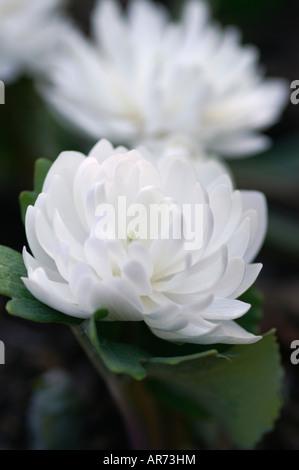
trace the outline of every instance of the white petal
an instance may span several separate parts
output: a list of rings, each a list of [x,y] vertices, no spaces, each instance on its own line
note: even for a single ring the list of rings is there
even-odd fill
[[[76,239],[72,232],[67,229],[58,211],[56,210],[53,215],[53,228],[55,235],[59,241],[66,244],[70,249],[70,253],[72,257],[80,261],[84,260],[84,254],[82,245]],[[52,254],[53,257],[53,251]],[[52,246],[53,248],[53,243]]]
[[[166,281],[166,289],[178,294],[182,294],[198,292],[208,292],[213,290],[213,288],[221,278],[227,269],[227,264],[228,260],[226,247],[222,247],[219,251],[207,258],[200,261],[195,265],[188,269],[187,275],[184,281],[178,286],[175,285],[175,277],[174,279],[174,283],[169,282],[169,285]]]
[[[256,336],[248,332],[240,326],[234,321],[223,321],[217,324],[218,328],[213,333],[213,337],[209,343],[210,344],[220,343],[229,344],[251,344],[256,342],[263,338],[260,336]]]
[[[152,286],[149,277],[148,277],[144,268],[142,264],[137,261],[133,260],[127,263],[123,268],[122,273],[124,278],[131,283],[134,287],[139,296],[150,296],[152,292]]]
[[[231,320],[239,318],[245,314],[250,309],[251,305],[237,300],[221,298],[218,297],[213,300],[212,304],[208,306],[206,310],[202,313],[202,317],[207,320],[216,321]]]
[[[79,264],[73,271],[70,283],[71,289],[78,300],[79,304],[92,314],[97,310],[101,308],[106,308],[110,311],[108,319],[112,320],[131,321],[137,321],[142,319],[141,313],[143,310],[142,304],[132,285],[125,280],[117,277],[103,281],[99,280],[91,268],[85,264]]]
[[[262,264],[258,263],[259,264],[255,264],[247,265],[245,268],[245,272],[243,280],[239,287],[232,293],[231,293],[229,297],[232,298],[237,298],[245,292],[246,292],[248,288],[252,286],[256,280],[262,268]]]
[[[86,237],[86,232],[83,228],[76,212],[74,202],[72,198],[72,191],[67,186],[66,182],[61,175],[53,175],[48,183],[47,194],[45,201],[49,221],[51,221],[55,212],[58,211],[61,218],[66,227],[73,233],[78,242],[82,243]]]
[[[150,255],[153,261],[153,265],[155,266],[154,279],[158,279],[169,274],[169,270],[175,265],[175,272],[177,272],[176,261],[177,263],[178,259],[183,257],[184,262],[186,254],[183,252],[182,254],[182,248],[184,243],[184,239],[174,239],[155,239],[151,244],[149,250]],[[181,265],[181,258],[179,261]],[[170,231],[171,233],[171,226]]]
[[[256,215],[255,220],[251,219],[251,236],[249,246],[246,252],[244,259],[247,262],[251,262],[255,258],[263,243],[265,236],[267,228],[267,205],[265,197],[262,193],[255,191],[242,191],[242,200],[244,211],[251,211],[252,210],[256,211]],[[246,212],[244,214],[246,217]],[[248,214],[250,217],[250,212]]]
[[[50,281],[42,268],[39,268],[32,273],[30,278],[22,278],[25,285],[32,295],[45,304],[60,312],[64,313],[71,316],[82,318],[87,318],[89,314],[79,309],[72,301],[73,299],[67,285],[64,285],[64,290],[62,285]]]
[[[183,18],[183,24],[185,28],[186,32],[190,37],[190,39],[197,37],[201,30],[206,24],[209,18],[210,11],[208,6],[205,2],[190,0],[184,5]]]
[[[43,249],[49,256],[49,257],[53,258],[54,240],[54,235],[53,230],[47,219],[44,214],[40,209],[36,209],[36,214],[35,227],[36,235],[38,242]]]
[[[88,156],[94,158],[100,163],[101,163],[108,158],[114,153],[114,148],[110,142],[106,139],[102,139],[98,142],[97,142],[89,153]]]
[[[152,277],[153,269],[153,265],[152,260],[147,249],[139,242],[133,241],[129,244],[128,249],[128,254],[130,259],[133,260],[138,261],[143,267],[145,271],[148,278]]]
[[[188,324],[188,319],[186,316],[180,315],[180,310],[177,306],[168,303],[168,304],[164,306],[158,310],[145,316],[144,320],[149,327],[156,330],[169,332],[184,328]]]
[[[187,325],[181,329],[174,331],[169,331],[152,328],[151,329],[154,334],[160,338],[163,339],[174,342],[194,343],[205,344],[210,344],[211,341],[213,341],[213,336],[219,327],[219,326],[205,320],[199,317],[195,318],[194,317],[195,312],[191,311],[191,312],[186,311],[186,316],[188,316],[189,321]]]
[[[50,269],[55,270],[55,266],[52,259],[41,246],[37,237],[36,232],[36,221],[38,209],[32,206],[29,206],[26,213],[25,224],[26,234],[30,249],[35,258],[42,264]]]
[[[219,185],[214,189],[210,195],[210,206],[213,214],[214,226],[213,230],[213,234],[211,242],[212,244],[218,238],[226,226],[229,220],[231,214],[232,204],[231,192],[227,187],[223,185]]]
[[[76,260],[71,256],[70,251],[70,246],[67,244],[61,241],[56,237],[54,241],[54,259],[56,268],[65,281],[69,281],[70,277],[70,273],[76,264]]]
[[[87,261],[90,265],[95,271],[100,278],[104,279],[108,279],[112,278],[112,273],[111,264],[108,251],[107,245],[105,241],[94,238],[89,238],[84,245],[84,252]]]
[[[242,283],[244,279],[246,266],[244,261],[240,258],[231,258],[228,262],[227,268],[225,273],[213,290],[214,290],[216,296],[226,298],[230,296],[239,288]]]
[[[248,248],[250,241],[251,222],[250,220],[249,213],[246,213],[246,216],[236,229],[226,244],[228,251],[228,256],[233,257],[244,258],[245,253]]]
[[[28,274],[29,277],[36,269],[40,267],[39,262],[27,252],[26,248],[24,246],[23,251],[23,258]],[[63,277],[56,270],[48,268],[49,267],[44,266],[44,270],[48,278],[53,281],[59,282],[63,282]]]
[[[43,191],[47,192],[50,184],[52,183],[52,179],[55,175],[59,175],[68,185],[71,190],[73,183],[75,175],[79,166],[86,158],[84,155],[78,152],[69,151],[67,152],[62,152],[52,165],[46,177],[43,187]]]
[[[271,144],[271,140],[266,136],[258,134],[246,133],[248,134],[237,134],[231,135],[227,134],[225,137],[217,139],[216,143],[211,143],[210,147],[212,151],[220,153],[228,158],[245,158],[252,154],[254,154],[265,151],[269,148]]]

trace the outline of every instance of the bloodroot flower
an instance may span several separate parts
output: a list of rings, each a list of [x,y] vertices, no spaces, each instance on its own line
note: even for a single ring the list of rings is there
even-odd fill
[[[22,279],[32,294],[42,302],[65,314],[84,319],[89,318],[102,307],[110,312],[104,321],[144,321],[155,335],[168,341],[205,344],[216,343],[251,343],[260,339],[239,326],[234,320],[244,315],[251,306],[236,299],[253,284],[261,268],[261,264],[250,264],[260,248],[266,229],[266,206],[264,196],[258,192],[234,190],[230,177],[219,163],[212,160],[196,165],[181,156],[168,155],[155,162],[145,149],[129,151],[123,147],[115,148],[106,140],[101,140],[86,157],[78,152],[62,152],[50,169],[34,206],[29,206],[26,215],[26,232],[32,256],[25,249],[23,254],[29,277]]]
[[[78,30],[67,36],[63,46],[55,56],[48,72],[48,83],[41,88],[48,101],[66,120],[93,138],[107,137],[113,142],[135,147],[137,143],[153,147],[174,140],[182,142],[193,153],[199,150],[237,157],[261,151],[269,145],[269,139],[259,133],[278,120],[288,96],[288,87],[283,80],[266,78],[258,64],[259,54],[253,46],[241,46],[239,32],[233,28],[223,30],[210,21],[208,5],[200,1],[188,1],[184,9],[181,21],[177,23],[171,21],[167,12],[162,6],[146,0],[132,0],[125,15],[116,0],[99,0],[92,17],[93,40],[85,39]]]
[[[58,38],[62,37],[66,26],[66,19],[62,17],[59,7],[63,2],[63,0],[0,0],[0,79],[6,82],[14,80],[20,73],[27,72],[39,72],[43,70],[46,62],[56,47]]]

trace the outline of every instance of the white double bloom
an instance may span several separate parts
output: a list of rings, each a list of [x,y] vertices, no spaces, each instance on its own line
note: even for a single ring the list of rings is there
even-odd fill
[[[239,32],[231,27],[223,30],[210,21],[208,6],[200,1],[189,1],[184,9],[181,21],[177,23],[170,20],[168,12],[161,6],[146,0],[133,0],[129,3],[127,16],[122,11],[117,0],[99,0],[92,17],[93,40],[88,40],[78,31],[65,36],[64,46],[55,56],[48,73],[49,84],[42,86],[43,93],[49,102],[67,121],[96,139],[107,137],[113,142],[135,147],[138,142],[154,148],[171,144],[184,146],[196,155],[201,147],[203,151],[238,157],[266,149],[269,139],[259,133],[277,121],[288,99],[288,87],[283,80],[265,78],[258,63],[259,53],[253,46],[241,46]]]
[[[233,321],[248,312],[250,305],[236,299],[253,284],[261,268],[261,264],[250,264],[260,248],[266,229],[266,204],[262,193],[234,190],[231,180],[221,165],[212,160],[195,166],[185,157],[168,155],[154,164],[146,149],[128,151],[121,147],[114,149],[108,141],[102,140],[93,149],[88,157],[76,152],[64,152],[56,160],[49,171],[40,194],[34,206],[29,206],[26,216],[26,233],[33,257],[24,248],[24,260],[29,274],[24,283],[34,296],[46,304],[68,315],[88,319],[101,307],[109,310],[108,321],[144,321],[156,336],[170,341],[198,343],[251,343],[260,338],[247,332]],[[185,250],[184,237],[166,239],[162,237],[142,239],[137,235],[119,238],[105,237],[99,231],[97,209],[103,204],[112,205],[117,213],[119,197],[125,197],[128,204],[138,203],[145,207],[166,201],[181,204],[200,204],[203,208],[203,226],[197,228],[203,233],[203,243],[199,249]]]

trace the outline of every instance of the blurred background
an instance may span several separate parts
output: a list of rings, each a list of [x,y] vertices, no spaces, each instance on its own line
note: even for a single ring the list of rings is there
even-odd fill
[[[60,448],[97,449],[127,449],[129,445],[121,418],[105,387],[67,327],[59,325],[40,325],[12,318],[5,311],[6,298],[0,297],[0,338],[6,345],[6,365],[0,365],[0,449]],[[234,173],[238,189],[259,189],[267,195],[269,206],[269,230],[263,249],[257,259],[265,264],[257,284],[264,297],[264,315],[261,326],[262,333],[276,327],[284,368],[283,395],[284,405],[274,430],[266,435],[256,449],[299,450],[299,367],[290,363],[291,342],[299,337],[299,107],[290,102],[279,123],[267,133],[273,140],[273,147],[263,154],[246,159],[228,162]],[[54,160],[61,151],[70,149],[87,152],[93,144],[61,126],[53,117],[35,90],[33,83],[29,78],[24,77],[6,88],[6,104],[0,106],[0,200],[1,220],[0,243],[20,251],[26,242],[18,204],[19,193],[25,189],[32,189],[34,163],[37,158],[44,157]],[[233,24],[241,29],[244,42],[257,45],[267,75],[284,77],[291,81],[299,79],[299,0],[209,0],[215,17],[224,25]],[[209,442],[203,443],[195,423],[192,444],[182,432],[179,448],[232,449],[231,445],[217,428],[211,428]],[[88,20],[94,1],[70,0],[69,12],[87,33]],[[177,17],[183,1],[163,1]],[[45,433],[41,433],[39,418],[41,413],[47,417],[49,425]],[[179,430],[184,418],[178,415],[177,426]]]

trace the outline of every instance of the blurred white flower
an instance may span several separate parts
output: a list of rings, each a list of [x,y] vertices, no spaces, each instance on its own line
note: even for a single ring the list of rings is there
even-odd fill
[[[258,133],[277,121],[287,100],[288,87],[282,79],[265,79],[258,65],[258,52],[253,46],[241,46],[239,32],[233,28],[222,29],[210,22],[208,5],[200,1],[190,1],[186,3],[180,23],[172,22],[163,7],[146,0],[132,0],[125,16],[116,0],[100,0],[92,16],[93,41],[89,41],[76,31],[67,37],[61,54],[57,54],[49,72],[49,84],[41,88],[49,103],[68,121],[96,139],[106,136],[114,142],[134,146],[141,143],[154,147],[160,144],[165,145],[171,140],[181,141],[194,154],[200,149],[237,157],[264,150],[269,143],[269,139]]]
[[[265,199],[260,192],[234,190],[230,178],[221,165],[213,160],[195,165],[183,157],[172,155],[161,158],[155,163],[144,149],[128,151],[122,147],[114,149],[107,140],[101,140],[87,157],[78,152],[64,152],[56,160],[49,171],[40,194],[34,206],[29,206],[26,215],[26,234],[33,257],[24,249],[24,261],[29,275],[23,281],[32,294],[42,302],[66,314],[81,318],[90,318],[99,308],[108,308],[108,321],[144,321],[156,336],[171,341],[207,344],[212,343],[250,343],[260,339],[238,326],[234,320],[244,315],[251,306],[236,299],[253,284],[261,268],[261,264],[250,264],[258,252],[265,234],[267,217]],[[178,212],[167,221],[157,238],[143,238],[128,225],[117,228],[125,231],[125,237],[113,237],[99,224],[103,219],[103,212],[99,214],[98,208],[105,204],[113,207],[118,218],[124,216],[117,203],[121,196],[131,207],[134,203],[147,210],[155,204],[197,205],[203,208],[202,225],[196,227],[203,237],[201,246],[191,250],[186,249],[184,236],[176,238],[170,234],[169,239],[162,237],[167,228],[172,228]]]
[[[59,8],[65,0],[0,0],[0,79],[5,82],[10,82],[17,78],[20,73],[43,70],[50,55],[57,45],[58,38],[62,36],[66,22],[59,10]]]

